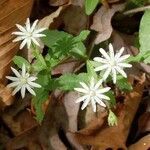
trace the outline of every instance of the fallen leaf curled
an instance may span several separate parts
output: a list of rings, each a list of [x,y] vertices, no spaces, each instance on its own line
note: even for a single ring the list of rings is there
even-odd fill
[[[112,7],[111,8],[107,8],[104,6],[102,6],[94,16],[93,21],[93,23],[90,28],[93,30],[97,31],[98,32],[97,36],[95,40],[95,44],[98,44],[110,38],[110,37],[112,33],[113,29],[112,30],[111,20],[113,16],[116,12],[121,11],[124,9],[125,5],[126,4],[120,4],[116,5],[112,5]]]

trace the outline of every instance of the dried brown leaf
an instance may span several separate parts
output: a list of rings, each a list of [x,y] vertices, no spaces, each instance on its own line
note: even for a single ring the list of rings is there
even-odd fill
[[[49,0],[49,5],[52,6],[60,6],[65,4],[69,2],[69,0]]]
[[[149,150],[150,146],[150,134],[146,136],[145,136],[137,142],[129,147],[128,150]]]
[[[102,6],[94,16],[93,21],[93,23],[90,28],[93,30],[97,31],[98,32],[97,36],[95,40],[95,44],[98,44],[110,38],[110,37],[112,33],[113,29],[112,30],[111,20],[114,14],[118,11],[122,11],[124,9],[125,5],[126,4],[120,4],[116,5],[112,5],[112,7],[111,8],[107,8],[104,6]]]

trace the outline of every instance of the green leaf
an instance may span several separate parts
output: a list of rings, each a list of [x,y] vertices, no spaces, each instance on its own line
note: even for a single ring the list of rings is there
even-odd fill
[[[36,120],[40,123],[41,123],[44,117],[44,113],[42,109],[42,105],[48,98],[49,93],[46,89],[42,88],[37,89],[35,91],[36,93],[36,97],[33,98],[32,101],[35,108],[36,114]]]
[[[74,88],[79,86],[79,82],[87,82],[88,81],[88,77],[86,73],[81,73],[77,75],[75,74],[65,74],[61,76],[58,80],[59,84],[59,89],[67,91],[70,90],[74,90]]]
[[[87,69],[87,73],[89,77],[89,78],[94,77],[97,81],[97,75],[95,71],[94,70],[93,63],[92,65],[91,61],[88,60],[86,64]]]
[[[133,89],[131,84],[126,80],[128,79],[121,76],[117,76],[117,80],[116,84],[120,90],[127,92],[127,91],[131,91]]]
[[[110,107],[112,107],[116,106],[116,101],[114,93],[111,89],[110,91],[107,92],[106,95],[107,96],[110,98],[110,101],[108,101],[110,105]]]
[[[73,39],[77,42],[80,42],[86,40],[87,36],[91,33],[90,32],[89,30],[85,30],[81,31],[81,33],[77,36]]]
[[[24,58],[20,56],[14,56],[13,60],[14,64],[15,64],[20,68],[22,68],[22,66],[24,63],[27,68],[28,70],[30,67],[30,63]]]
[[[86,48],[82,42],[79,42],[73,45],[75,46],[71,49],[70,54],[74,56],[76,58],[85,58],[86,60],[87,57],[86,52]]]
[[[90,15],[94,10],[98,4],[100,0],[85,0],[85,10],[87,15]]]
[[[150,10],[149,10],[145,11],[145,12],[141,20],[140,25],[139,36],[140,50],[140,54],[142,55],[147,52],[149,52],[150,54]],[[148,58],[143,61],[146,63],[150,63],[150,55]]]
[[[46,35],[46,36],[41,38],[44,44],[50,48],[53,48],[53,45],[57,43],[56,42],[64,38],[68,37],[72,37],[73,36],[65,32],[56,30],[46,30],[42,33]]]

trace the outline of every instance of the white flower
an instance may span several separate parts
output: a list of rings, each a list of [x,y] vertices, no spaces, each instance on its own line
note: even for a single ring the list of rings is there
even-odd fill
[[[126,78],[127,76],[123,69],[124,68],[129,68],[133,66],[130,64],[124,63],[125,60],[130,56],[129,54],[121,56],[123,54],[124,48],[123,46],[115,55],[114,52],[113,47],[111,43],[109,45],[109,54],[107,54],[105,50],[101,48],[99,50],[103,57],[95,57],[94,60],[95,61],[102,63],[102,65],[95,68],[95,72],[96,71],[106,70],[103,76],[103,80],[106,80],[109,75],[111,74],[113,78],[113,82],[114,84],[116,83],[116,79],[117,73],[119,73],[124,77]]]
[[[47,28],[43,28],[37,29],[37,26],[38,20],[35,20],[32,26],[31,26],[29,18],[27,18],[25,25],[26,26],[22,26],[18,24],[16,24],[17,27],[20,31],[13,32],[12,34],[19,36],[12,41],[15,42],[22,41],[22,43],[20,45],[20,49],[22,49],[27,43],[27,47],[29,50],[32,43],[33,43],[38,46],[40,46],[39,42],[38,41],[40,37],[44,37],[46,35],[40,33],[42,32]]]
[[[24,64],[23,64],[22,68],[22,72],[20,74],[15,68],[11,67],[11,69],[16,76],[17,77],[7,76],[6,77],[6,78],[13,81],[13,82],[7,85],[9,87],[16,87],[12,93],[12,95],[15,95],[20,89],[21,91],[21,95],[23,99],[25,96],[26,89],[33,95],[35,96],[36,95],[33,89],[31,88],[37,87],[35,88],[39,88],[42,86],[34,82],[37,78],[38,77],[30,76],[30,74],[26,72],[26,68]]]
[[[102,88],[100,88],[102,84],[102,80],[99,80],[96,84],[95,82],[93,77],[92,77],[89,85],[85,84],[84,82],[80,82],[80,86],[81,84],[82,88],[74,88],[74,90],[75,90],[82,93],[84,95],[80,97],[76,100],[76,104],[77,103],[84,101],[84,102],[81,108],[82,110],[87,106],[90,101],[92,105],[92,107],[94,112],[96,112],[96,103],[97,103],[102,106],[105,107],[106,107],[106,106],[102,99],[106,100],[110,100],[110,98],[108,96],[104,95],[104,93],[109,91],[110,89],[110,87]]]

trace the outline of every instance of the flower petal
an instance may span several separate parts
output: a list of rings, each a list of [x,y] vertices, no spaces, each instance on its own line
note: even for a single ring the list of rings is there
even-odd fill
[[[26,85],[27,90],[33,95],[36,96],[36,94],[32,88],[28,85]]]
[[[122,57],[118,58],[117,62],[119,62],[123,61],[131,56],[129,55],[131,54],[126,54],[128,55],[123,55]]]
[[[82,102],[83,101],[88,98],[89,98],[89,95],[84,95],[84,96],[77,98],[76,103]]]
[[[103,81],[101,78],[96,84],[94,88],[95,88],[96,91],[98,88],[99,88]]]
[[[38,18],[37,21],[36,19],[32,25],[31,29],[30,30],[32,33],[34,31],[38,22]]]
[[[27,44],[27,40],[29,39],[26,39],[28,38],[24,39],[20,45],[19,49],[21,49]]]
[[[16,42],[24,40],[26,38],[26,34],[25,36],[19,36],[12,41],[12,42]]]
[[[131,68],[133,66],[131,64],[123,63],[118,63],[118,66],[122,67]]]
[[[107,60],[100,57],[95,57],[93,60],[97,62],[104,63],[108,63],[108,61]]]
[[[124,47],[123,46],[115,56],[115,59],[118,60],[118,58],[122,55],[124,51]]]
[[[11,69],[13,72],[18,78],[21,77],[20,73],[14,68],[12,66]]]
[[[38,84],[34,82],[30,81],[29,80],[28,84],[33,87],[40,88],[41,88],[41,85]]]
[[[27,32],[25,28],[22,26],[18,24],[16,24],[17,28],[21,31],[25,33]]]
[[[110,42],[109,46],[109,50],[110,58],[112,60],[114,60],[114,52],[112,44]]]
[[[86,99],[81,107],[82,110],[85,109],[85,108],[88,104],[90,101],[90,97]]]
[[[96,91],[96,93],[100,94],[103,93],[107,92],[112,88],[108,87],[105,87],[107,88],[103,88]]]
[[[96,112],[96,104],[94,98],[91,98],[91,102],[92,106],[94,112]]]
[[[109,56],[104,49],[100,48],[99,50],[102,55],[108,60],[110,60],[110,57]]]
[[[90,84],[90,89],[93,89],[95,84],[95,82],[94,77],[91,77]]]
[[[89,88],[84,82],[80,82],[81,85],[84,89],[89,90]]]
[[[37,80],[37,77],[32,76],[27,79],[30,83],[31,82]]]
[[[36,33],[37,34],[42,32],[48,28],[39,28],[41,29],[37,29],[34,31],[34,35]],[[46,35],[45,34],[45,36],[46,36]]]
[[[123,77],[127,78],[127,76],[123,69],[119,68],[121,67],[116,67],[116,69]]]
[[[29,17],[28,19],[27,17],[26,24],[25,22],[27,32],[31,32],[30,21]]]
[[[23,99],[25,96],[26,86],[24,84],[21,88],[21,95]]]
[[[12,95],[15,95],[21,88],[21,86],[19,84],[14,90],[12,93]]]
[[[94,70],[96,71],[100,71],[105,69],[109,67],[108,64],[104,64],[106,65],[102,65],[100,66],[95,68]]]
[[[31,37],[32,40],[34,44],[36,44],[37,46],[41,46],[40,45],[37,40],[33,37]]]
[[[99,98],[95,96],[96,97],[94,97],[96,102],[103,107],[106,107],[105,103],[100,99]]]
[[[101,94],[97,94],[97,97],[101,99],[107,100],[111,100],[110,99],[108,96]]]
[[[22,69],[22,77],[25,77],[26,73],[26,67],[24,63],[23,62]]]
[[[113,67],[112,70],[113,83],[115,84],[116,82],[116,71]]]
[[[5,77],[8,79],[14,81],[18,81],[20,80],[16,77],[8,76]]]
[[[111,71],[111,70],[110,66],[105,72],[103,76],[103,80],[106,80],[108,77]]]
[[[87,94],[88,92],[88,91],[82,88],[74,88],[74,90],[79,92]]]
[[[9,86],[9,88],[18,86],[20,83],[21,82],[15,81],[17,82],[13,82],[7,85],[8,88]]]

